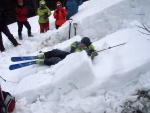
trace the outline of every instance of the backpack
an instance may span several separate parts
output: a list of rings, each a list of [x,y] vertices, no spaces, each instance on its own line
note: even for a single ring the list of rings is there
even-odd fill
[[[15,97],[14,97],[8,92],[2,91],[3,96],[2,94],[3,97],[5,106],[1,108],[2,113],[9,113],[13,111],[14,110],[16,101],[15,102]]]

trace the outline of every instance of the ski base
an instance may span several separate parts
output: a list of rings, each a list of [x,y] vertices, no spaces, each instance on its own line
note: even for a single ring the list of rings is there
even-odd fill
[[[13,70],[17,69],[31,65],[35,64],[35,61],[31,61],[29,62],[20,63],[16,64],[13,64],[9,66],[9,70]]]
[[[37,58],[36,56],[25,56],[21,57],[11,57],[11,61],[15,62],[27,60],[33,60]]]

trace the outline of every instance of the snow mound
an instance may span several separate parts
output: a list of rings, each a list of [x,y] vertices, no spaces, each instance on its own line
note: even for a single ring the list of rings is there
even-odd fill
[[[95,73],[94,75],[91,59],[86,55],[88,54],[84,51],[82,52],[74,53],[69,55],[62,61],[57,65],[54,66],[52,70],[54,76],[55,76],[52,82],[53,86],[62,90],[62,92],[67,92],[73,88],[75,88],[77,89],[85,87],[92,83],[95,78]]]
[[[16,98],[19,99],[24,98],[22,97],[26,98],[26,100],[30,103],[34,101],[41,95],[46,95],[51,92],[53,91],[53,85],[52,87],[51,83],[53,77],[49,75],[51,74],[33,74],[33,75],[26,77],[16,86],[14,93]]]

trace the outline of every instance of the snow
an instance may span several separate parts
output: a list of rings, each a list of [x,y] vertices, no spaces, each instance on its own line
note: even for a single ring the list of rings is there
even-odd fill
[[[84,52],[86,51],[80,52],[74,53],[72,54],[67,56],[64,60],[59,63],[58,65],[54,66],[54,70],[52,67],[52,72],[55,77],[54,78],[52,82],[52,85],[57,88],[63,90],[61,91],[65,93],[68,92],[73,88],[71,86],[75,87],[77,89],[83,88],[88,85],[92,83],[94,80],[95,76],[93,70],[91,59],[88,57],[86,52]]]
[[[136,26],[142,26],[141,23],[149,25],[150,1],[148,0],[90,0],[81,5],[77,14],[72,17],[73,23],[77,23],[77,36],[74,36],[74,29],[72,23],[71,32],[71,39],[68,40],[69,25],[68,21],[61,27],[57,30],[54,27],[54,20],[53,16],[50,16],[50,30],[46,33],[40,34],[38,20],[38,15],[29,19],[34,37],[27,37],[27,32],[26,28],[23,28],[23,40],[18,40],[17,23],[9,24],[9,28],[14,37],[23,45],[14,48],[13,46],[4,34],[2,34],[6,52],[0,53],[0,76],[7,80],[7,83],[0,79],[2,89],[11,93],[16,99],[16,106],[13,113],[105,113],[118,113],[122,112],[125,102],[130,101],[136,101],[138,96],[134,94],[139,90],[150,90],[150,55],[149,51],[150,47],[150,36],[143,34],[144,33],[148,34],[148,32]],[[45,52],[54,49],[58,49],[66,51],[70,51],[70,44],[76,41],[80,41],[83,36],[87,36],[91,38],[96,49],[98,51],[121,44],[125,43],[125,44],[100,52],[98,56],[95,57],[93,61],[86,55],[85,51],[74,53],[69,55],[63,60],[56,65],[50,66],[33,65],[11,71],[9,69],[9,65],[16,64],[10,60],[12,56],[28,56],[42,54],[41,52]],[[142,110],[143,105],[138,101],[134,104]]]

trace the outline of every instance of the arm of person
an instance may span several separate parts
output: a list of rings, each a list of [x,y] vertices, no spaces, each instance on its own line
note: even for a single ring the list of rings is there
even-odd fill
[[[91,44],[90,45],[88,48],[91,49],[91,55],[90,55],[93,60],[94,58],[94,57],[98,55],[97,51],[96,51],[94,46]]]
[[[68,11],[65,9],[63,9],[63,16],[67,17],[66,16],[68,15]]]
[[[38,8],[37,13],[39,16],[44,16],[46,14],[42,12],[41,13],[40,9],[41,8]]]
[[[52,15],[51,14],[51,10],[47,7],[46,7],[48,11],[48,16]]]
[[[20,12],[19,8],[16,8],[15,11],[17,16],[21,15],[20,14]]]
[[[73,43],[72,43],[70,47],[71,47],[70,53],[71,53],[75,52],[77,44],[76,46],[76,42],[75,42]]]
[[[58,10],[55,10],[53,14],[54,18],[57,19],[58,17]]]
[[[28,15],[28,7],[24,7],[24,9],[22,13],[24,15]]]

